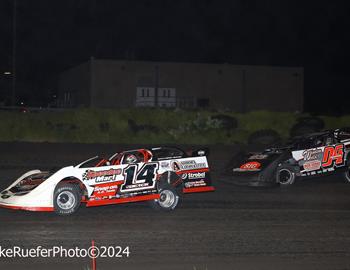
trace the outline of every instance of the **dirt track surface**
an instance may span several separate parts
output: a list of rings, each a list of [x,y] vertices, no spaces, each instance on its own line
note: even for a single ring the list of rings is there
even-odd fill
[[[288,189],[274,188],[264,188],[256,189],[236,186],[221,182],[218,173],[222,168],[223,162],[236,151],[238,147],[211,146],[210,162],[212,169],[212,178],[217,189],[214,193],[186,195],[177,210],[171,213],[154,212],[146,203],[139,203],[92,208],[82,208],[73,216],[61,217],[51,213],[37,213],[0,209],[0,247],[7,248],[17,246],[32,248],[39,245],[44,247],[61,246],[68,249],[76,247],[87,248],[91,245],[91,239],[95,240],[97,246],[130,246],[130,258],[97,258],[97,269],[187,269],[191,270],[236,269],[350,269],[350,185],[345,183],[341,177],[331,177],[298,182]],[[16,177],[30,169],[41,168],[45,169],[73,164],[98,153],[108,153],[128,148],[130,146],[55,144],[0,143],[0,189],[4,188]],[[65,258],[14,259],[0,257],[0,269],[87,269],[91,262],[86,258],[75,259]]]

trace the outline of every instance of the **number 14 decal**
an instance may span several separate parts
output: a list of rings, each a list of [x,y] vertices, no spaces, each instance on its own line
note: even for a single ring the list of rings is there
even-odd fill
[[[154,188],[157,176],[156,172],[158,168],[158,163],[151,163],[143,165],[139,171],[137,171],[138,165],[134,164],[128,166],[124,169],[123,174],[125,178],[125,182],[124,183],[121,187],[121,192],[131,191],[135,191],[147,189]]]

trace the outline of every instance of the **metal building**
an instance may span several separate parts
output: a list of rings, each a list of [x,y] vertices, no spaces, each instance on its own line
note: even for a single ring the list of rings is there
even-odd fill
[[[303,111],[303,88],[304,72],[303,68],[297,67],[251,66],[222,64],[184,63],[152,62],[139,61],[105,60],[91,58],[89,61],[63,72],[60,77],[59,84],[59,103],[61,107],[123,108],[136,106],[196,108],[200,107],[228,109],[241,112],[256,110],[287,111]]]

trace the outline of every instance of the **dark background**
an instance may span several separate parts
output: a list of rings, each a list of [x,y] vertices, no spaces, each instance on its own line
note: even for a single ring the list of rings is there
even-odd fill
[[[54,1],[40,0],[27,1],[17,0],[17,99],[29,105],[38,106],[47,104],[55,93],[57,75],[62,71],[87,60],[92,56],[99,58],[162,61],[242,64],[253,65],[298,66],[305,67],[305,111],[334,114],[350,112],[347,99],[349,90],[348,74],[349,50],[349,4],[345,1],[313,1],[241,0],[221,1],[207,0],[195,1],[149,0],[127,1],[67,0]],[[12,70],[13,20],[13,0],[1,0],[0,5],[0,81],[1,85],[0,102],[8,93],[3,89],[11,89],[11,75],[5,76],[3,71]]]

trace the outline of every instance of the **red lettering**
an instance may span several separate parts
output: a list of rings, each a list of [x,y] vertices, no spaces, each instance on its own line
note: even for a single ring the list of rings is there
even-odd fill
[[[334,157],[336,161],[336,165],[340,165],[343,164],[343,158],[344,154],[343,149],[343,145],[337,145],[335,148],[335,157]]]
[[[333,163],[334,160],[336,165],[341,165],[343,162],[344,150],[343,152],[344,145],[341,144],[334,147],[333,146],[325,147],[324,152],[322,163],[323,168],[324,167],[328,167],[334,164]]]

